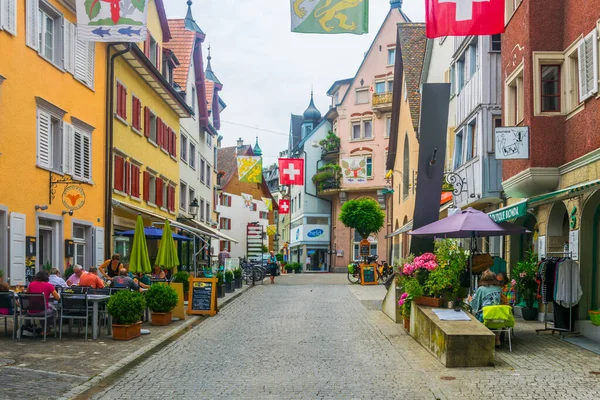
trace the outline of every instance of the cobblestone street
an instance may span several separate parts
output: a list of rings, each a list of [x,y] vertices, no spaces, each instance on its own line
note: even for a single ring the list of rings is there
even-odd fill
[[[497,364],[494,368],[471,369],[446,369],[426,351],[380,311],[371,311],[364,307],[352,292],[349,285],[321,285],[303,281],[301,285],[260,285],[231,303],[217,316],[206,321],[178,340],[149,358],[102,392],[93,394],[96,399],[170,398],[209,399],[339,399],[365,398],[388,399],[437,399],[523,398],[546,399],[597,399],[600,388],[600,377],[590,372],[600,371],[600,357],[548,334],[537,337],[534,330],[539,324],[519,324],[511,354],[504,348],[496,353]],[[293,284],[295,277],[281,277],[280,282]]]

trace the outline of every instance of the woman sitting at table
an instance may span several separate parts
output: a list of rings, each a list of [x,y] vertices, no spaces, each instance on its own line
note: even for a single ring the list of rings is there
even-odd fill
[[[52,320],[54,318],[55,310],[54,306],[50,301],[50,295],[56,300],[60,300],[60,296],[53,285],[49,281],[49,274],[45,271],[40,271],[34,276],[34,281],[29,284],[28,291],[29,294],[43,294],[46,302],[47,310],[47,320],[45,325],[46,333],[48,335],[50,328],[47,322]],[[34,310],[30,309],[28,313],[33,316],[43,316],[44,310]]]
[[[161,270],[159,265],[155,265],[154,268],[153,272],[151,276],[152,279],[166,279],[166,275],[164,271]]]
[[[11,315],[13,314],[11,297],[8,297],[4,296],[0,298],[0,315]],[[7,293],[11,295],[9,296],[13,296],[13,295],[10,291],[10,287],[7,283],[3,282],[0,282],[0,293]],[[10,307],[12,308],[7,308]]]
[[[487,270],[482,273],[481,278],[479,282],[479,286],[473,297],[470,301],[472,312],[479,321],[483,323],[483,313],[482,311],[483,307],[493,305],[501,305],[501,297],[502,289],[499,284],[495,274],[491,270]]]

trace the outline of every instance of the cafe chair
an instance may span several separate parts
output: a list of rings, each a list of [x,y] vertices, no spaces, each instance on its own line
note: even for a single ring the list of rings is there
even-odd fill
[[[19,305],[19,311],[18,318],[19,322],[17,332],[17,338],[20,342],[23,326],[23,322],[29,320],[33,321],[35,330],[35,321],[43,322],[42,326],[43,330],[43,341],[46,342],[47,323],[51,321],[54,329],[54,335],[56,338],[56,324],[55,311],[48,308],[46,300],[43,294],[36,294],[18,293]]]
[[[7,313],[0,312],[0,318],[4,318],[5,335],[8,335],[8,324],[7,322],[9,318],[13,318],[13,326],[12,339],[14,340],[16,335],[17,323],[18,318],[17,315],[17,311],[13,292],[0,292],[0,309],[7,309]]]
[[[69,335],[71,332],[71,321],[76,319],[79,320],[85,320],[85,340],[87,341],[90,312],[90,308],[88,302],[87,294],[70,294],[64,293],[61,299],[60,324],[60,335],[59,337],[62,341],[62,328],[64,319],[69,319]],[[80,332],[80,325],[78,325],[78,335]]]
[[[98,309],[99,315],[100,325],[106,325],[107,329],[107,332],[110,332],[110,326],[108,326],[109,319],[109,315],[107,311],[107,303],[100,303]],[[87,290],[88,297],[90,295],[94,295],[111,296],[111,288],[105,288],[97,289],[91,288]],[[90,307],[91,309],[91,304]]]
[[[504,333],[504,340],[508,339],[509,347],[509,351],[512,352],[512,343],[511,338],[515,324],[515,322],[512,307],[508,305],[495,305],[491,306],[486,306],[482,308],[484,324],[490,331],[501,334]]]

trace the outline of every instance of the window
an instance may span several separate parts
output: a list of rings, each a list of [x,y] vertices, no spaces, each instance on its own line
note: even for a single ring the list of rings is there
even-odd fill
[[[356,261],[361,260],[360,253],[360,243],[362,239],[362,238],[359,233],[355,231],[353,245],[353,252],[354,260]],[[373,240],[372,242],[373,237],[369,237],[370,245],[370,255],[376,255],[377,253],[377,241]]]
[[[339,94],[339,90],[338,93],[337,91],[334,97],[334,106],[336,106],[340,104]]]
[[[370,156],[366,157],[366,161],[367,177],[373,177],[373,165],[372,158],[373,157]]]
[[[498,52],[502,51],[501,50],[501,34],[494,34],[496,35],[491,35],[491,51]]]
[[[582,102],[590,98],[594,94],[598,92],[598,41],[596,28],[589,34],[578,44],[579,72],[579,100]]]
[[[380,81],[382,82],[376,82],[375,87],[375,93],[379,94],[387,92],[386,91],[386,82],[384,81]]]
[[[205,203],[206,211],[206,220],[207,222],[211,220],[211,206],[209,202],[208,201]]]
[[[462,150],[463,136],[462,131],[461,131],[456,134],[455,143],[454,165],[455,170],[462,165]]]
[[[150,111],[149,124],[149,139],[156,144],[157,142],[157,119],[156,115],[151,112]]]
[[[451,92],[451,96],[455,95],[457,93],[456,76],[456,69],[455,65],[452,65],[450,69],[450,78]]]
[[[329,225],[329,218],[327,217],[307,217],[306,220],[306,224],[313,225]]]
[[[54,170],[54,171],[63,172],[63,128],[62,115],[49,109],[43,109],[38,107],[37,114],[37,165],[41,167]]]
[[[132,97],[132,127],[139,132],[140,130],[141,132],[141,115],[142,111],[141,102],[137,97],[133,96]]]
[[[143,197],[145,201],[151,204],[156,205],[157,199],[157,185],[160,186],[161,184],[157,184],[157,177],[148,171],[144,171],[143,176],[144,174],[144,190]]]
[[[160,187],[161,185],[162,198],[161,196],[162,204],[162,208],[166,209],[171,210],[169,207],[169,186],[167,181],[159,180],[161,183]]]
[[[182,135],[181,138],[181,160],[187,163],[187,152],[188,140],[186,136]]]
[[[469,46],[469,78],[473,76],[477,70],[478,66],[478,57],[477,46],[477,42],[475,42]]]
[[[72,142],[73,146],[72,153],[69,149],[65,149],[73,155],[73,167],[72,176],[77,179],[87,181],[91,181],[92,178],[91,173],[91,159],[92,155],[91,146],[91,133],[75,127]],[[71,138],[69,138],[69,142],[71,142]],[[64,172],[72,172],[68,170]]]
[[[174,212],[175,210],[175,186],[171,185],[169,185],[167,192],[167,208],[170,212]]]
[[[496,141],[495,134],[495,129],[498,128],[502,127],[502,117],[500,116],[493,116],[493,125],[491,133],[491,138],[490,142],[488,146],[488,152],[490,153],[494,153],[495,151],[495,139]]]
[[[206,164],[204,159],[201,159],[200,162],[200,181],[203,183],[205,183],[205,176],[206,172],[205,167]]]
[[[463,56],[456,64],[457,74],[457,85],[458,83],[457,91],[457,95],[461,91],[464,86],[465,82],[465,69],[466,65],[464,55]]]
[[[114,181],[113,185],[114,189],[121,192],[125,192],[125,161],[123,157],[115,154],[114,159]]]
[[[192,203],[195,198],[195,190],[191,187],[189,187],[189,195],[188,200],[189,198],[189,203]]]
[[[204,199],[200,199],[199,206],[200,216],[200,220],[203,221],[205,220],[205,214],[204,203]]]
[[[508,22],[521,3],[523,1],[521,0],[505,0],[505,18],[506,22]]]
[[[505,126],[516,126],[524,119],[524,96],[523,73],[523,64],[521,64],[509,77],[506,81],[505,92],[506,93],[505,100]]]
[[[394,65],[395,63],[396,53],[396,49],[394,48],[390,48],[392,49],[388,49],[388,65]]]
[[[391,115],[389,115],[385,117],[385,138],[389,138],[391,130],[391,122],[392,120]]]
[[[187,186],[184,182],[180,182],[180,199],[179,208],[182,210],[187,211]]]
[[[54,64],[59,65],[62,60],[62,51],[63,47],[62,32],[62,23],[63,19],[60,13],[46,2],[41,1],[39,2],[37,28],[38,34],[39,54],[44,58]]]
[[[189,163],[190,167],[194,169],[196,168],[196,147],[190,140],[190,144]]]
[[[310,134],[312,130],[313,126],[312,124],[306,124],[302,126],[302,138],[304,138]]]
[[[123,84],[117,81],[116,100],[116,113],[118,117],[125,121],[127,118],[127,90]]]
[[[387,91],[389,92],[393,92],[393,80],[389,80],[388,82],[387,80]]]
[[[0,2],[0,31],[5,30],[10,33],[15,37],[17,33],[17,0],[7,0],[9,1]]]
[[[561,112],[560,83],[560,79],[561,65],[541,65],[541,112]]]
[[[352,139],[360,139],[361,137],[361,127],[360,122],[356,123],[357,122],[353,122],[352,125]]]
[[[565,55],[566,77],[565,105],[567,113],[568,112],[572,111],[581,104],[581,96],[580,92],[581,88],[581,76],[579,66],[579,52],[575,48],[570,53]]]
[[[298,209],[301,209],[302,207],[302,196],[301,192],[298,196]]]
[[[250,207],[250,211],[257,211],[257,204],[253,202]]]
[[[220,229],[225,230],[230,230],[231,228],[231,219],[221,217],[220,220]]]
[[[148,42],[149,46],[148,49],[148,53],[147,55],[149,59],[154,65],[157,68],[159,68],[159,63],[157,62],[159,55],[159,47],[155,39],[148,33]]]
[[[208,132],[206,132],[206,142],[209,148],[212,148],[213,139],[212,134],[211,134]]]
[[[467,154],[466,160],[469,161],[477,156],[477,131],[476,118],[467,126],[468,141]]]
[[[404,145],[403,160],[402,180],[403,190],[402,188],[403,199],[405,199],[409,196],[410,172],[410,154],[408,132],[405,135]]]
[[[140,199],[140,166],[134,164],[130,164],[130,193],[132,197]]]
[[[206,184],[209,188],[211,185],[212,169],[210,165],[207,162],[206,165]]]
[[[268,218],[268,212],[262,211],[260,212],[259,213],[259,217],[260,219],[264,219],[267,220]]]
[[[86,227],[81,225],[73,225],[73,229],[74,253],[74,260],[75,264],[82,265],[86,265]]]
[[[231,202],[232,198],[230,195],[222,194],[220,198],[220,205],[226,207],[231,207]]]
[[[372,126],[372,121],[370,120],[365,120],[367,121],[363,121],[364,129],[364,138],[371,138],[373,137]]]
[[[365,104],[369,103],[369,92],[367,88],[361,89],[363,88],[359,89],[356,89],[356,104]]]
[[[197,98],[196,94],[196,90],[195,86],[192,86],[191,95],[191,101],[192,109],[196,114],[196,98]]]
[[[230,252],[231,250],[231,242],[229,241],[225,241],[221,240],[220,243],[220,251],[226,251]]]

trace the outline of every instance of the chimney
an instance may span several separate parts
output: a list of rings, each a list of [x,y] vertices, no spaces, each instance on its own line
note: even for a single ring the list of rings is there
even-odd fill
[[[244,146],[243,140],[240,136],[237,141],[237,146],[236,153],[239,154],[241,153],[242,149],[243,145]]]

